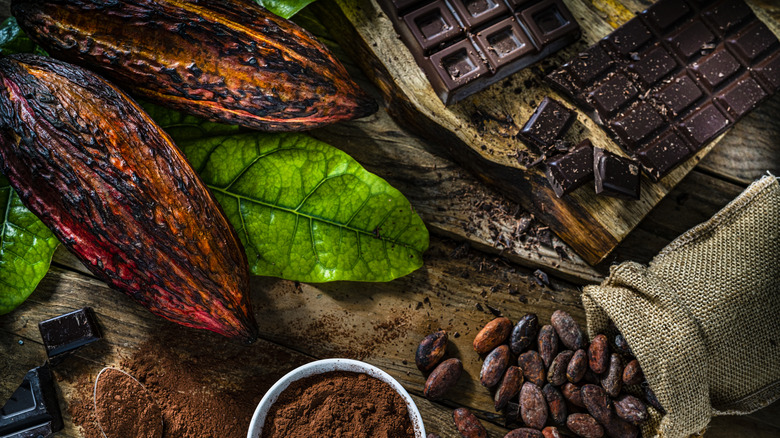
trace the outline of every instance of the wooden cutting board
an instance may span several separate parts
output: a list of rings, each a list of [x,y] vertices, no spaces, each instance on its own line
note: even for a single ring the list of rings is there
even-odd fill
[[[628,201],[596,195],[593,190],[581,188],[561,199],[556,197],[541,169],[525,167],[519,159],[528,148],[515,137],[545,95],[575,106],[544,83],[544,75],[596,42],[653,2],[630,0],[619,2],[612,0],[564,0],[581,26],[583,35],[579,42],[536,65],[519,72],[456,104],[444,107],[409,51],[397,36],[391,22],[375,0],[329,0],[316,3],[318,17],[328,25],[332,35],[380,88],[392,116],[401,124],[426,140],[436,151],[447,155],[520,204],[544,222],[588,262],[594,264],[603,260],[647,214],[723,137],[718,138],[656,184],[643,175],[640,201]],[[565,138],[575,144],[588,137],[596,146],[624,155],[614,141],[582,111],[577,108],[577,120]],[[760,0],[748,1],[759,16],[776,34],[780,34],[780,24],[767,14]]]

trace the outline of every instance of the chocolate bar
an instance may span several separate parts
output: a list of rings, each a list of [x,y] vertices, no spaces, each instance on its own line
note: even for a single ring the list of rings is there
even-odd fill
[[[549,97],[545,97],[519,133],[520,137],[529,145],[535,147],[541,154],[554,144],[556,140],[560,140],[571,126],[576,118],[575,112],[557,101]]]
[[[446,105],[457,102],[575,42],[580,37],[580,28],[573,16],[561,0],[379,0],[380,4],[393,23],[396,30],[426,75],[436,93]]]
[[[549,75],[548,80],[591,114],[629,155],[634,156],[653,180],[658,180],[698,151],[780,89],[780,41],[742,0],[659,0],[649,8]]]
[[[87,307],[65,314],[56,317],[39,323],[39,329],[49,358],[52,359],[73,351],[83,346],[99,340],[101,337],[99,329],[92,309]]]
[[[590,140],[586,138],[571,151],[564,155],[551,161],[547,162],[546,176],[556,194],[559,198],[581,186],[593,178],[594,159],[593,152],[594,149]]]
[[[597,194],[605,195],[625,199],[639,199],[640,195],[640,171],[638,166],[635,161],[620,156],[600,148],[594,148],[592,166],[595,179],[595,190]]]
[[[0,437],[7,438],[30,438],[47,437],[63,428],[61,413],[51,373],[47,366],[43,366],[31,370],[26,374],[21,384],[15,391],[10,398],[0,410]]]

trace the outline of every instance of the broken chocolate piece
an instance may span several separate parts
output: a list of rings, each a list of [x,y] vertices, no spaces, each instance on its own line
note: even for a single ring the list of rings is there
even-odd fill
[[[593,178],[593,147],[590,140],[586,139],[576,146],[572,151],[561,157],[547,163],[546,176],[556,194],[559,198],[581,186]]]
[[[639,166],[632,160],[622,157],[600,148],[594,148],[593,157],[594,157],[593,168],[595,179],[595,193],[625,199],[639,199],[640,195],[640,175]]]
[[[639,160],[652,179],[657,180],[710,142],[780,89],[780,41],[742,0],[659,0],[643,12],[547,76],[548,81],[568,95],[579,105],[590,111],[591,115],[625,151]]]
[[[575,112],[557,101],[549,97],[545,97],[521,130],[519,134],[522,139],[531,146],[535,147],[540,152],[544,152],[558,140],[561,139],[566,132],[571,126],[576,118]]]
[[[28,371],[21,384],[15,391],[10,398],[0,410],[0,436],[7,438],[47,437],[63,428],[61,413],[50,369],[45,365]]]
[[[562,0],[519,1],[515,0],[379,0],[380,4],[391,20],[396,30],[428,78],[435,92],[446,105],[457,102],[575,42],[580,37],[580,27]]]
[[[83,346],[91,343],[101,338],[100,332],[92,309],[87,307],[43,321],[38,324],[45,348],[50,359],[54,358],[77,349]]]

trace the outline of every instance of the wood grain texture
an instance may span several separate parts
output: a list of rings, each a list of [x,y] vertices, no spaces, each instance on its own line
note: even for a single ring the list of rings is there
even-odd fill
[[[544,96],[551,96],[565,101],[542,81],[544,74],[609,33],[612,29],[646,7],[645,2],[583,1],[567,1],[568,5],[583,29],[583,37],[578,43],[535,66],[524,70],[454,105],[445,107],[437,97],[409,52],[399,39],[386,37],[395,34],[391,22],[374,0],[327,0],[317,5],[317,12],[329,22],[337,38],[380,89],[388,104],[389,112],[406,127],[439,148],[439,153],[445,154],[477,175],[482,181],[499,188],[500,192],[514,200],[541,219],[590,264],[600,262],[641,220],[715,145],[717,140],[656,184],[643,177],[641,200],[633,202],[598,196],[590,190],[578,190],[560,200],[555,196],[542,172],[536,168],[528,169],[516,158],[528,150],[517,138],[517,133]],[[589,137],[595,145],[623,154],[617,146],[588,116],[578,110],[577,122],[565,138],[574,142]],[[772,19],[764,13],[764,19]]]

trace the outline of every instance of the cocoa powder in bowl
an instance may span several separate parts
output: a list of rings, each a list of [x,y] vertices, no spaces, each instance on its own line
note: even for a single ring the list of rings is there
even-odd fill
[[[292,382],[279,396],[267,413],[260,438],[309,438],[313,436],[320,436],[350,438],[414,438],[415,432],[405,400],[388,384],[365,374],[346,371],[332,371],[311,376]]]

